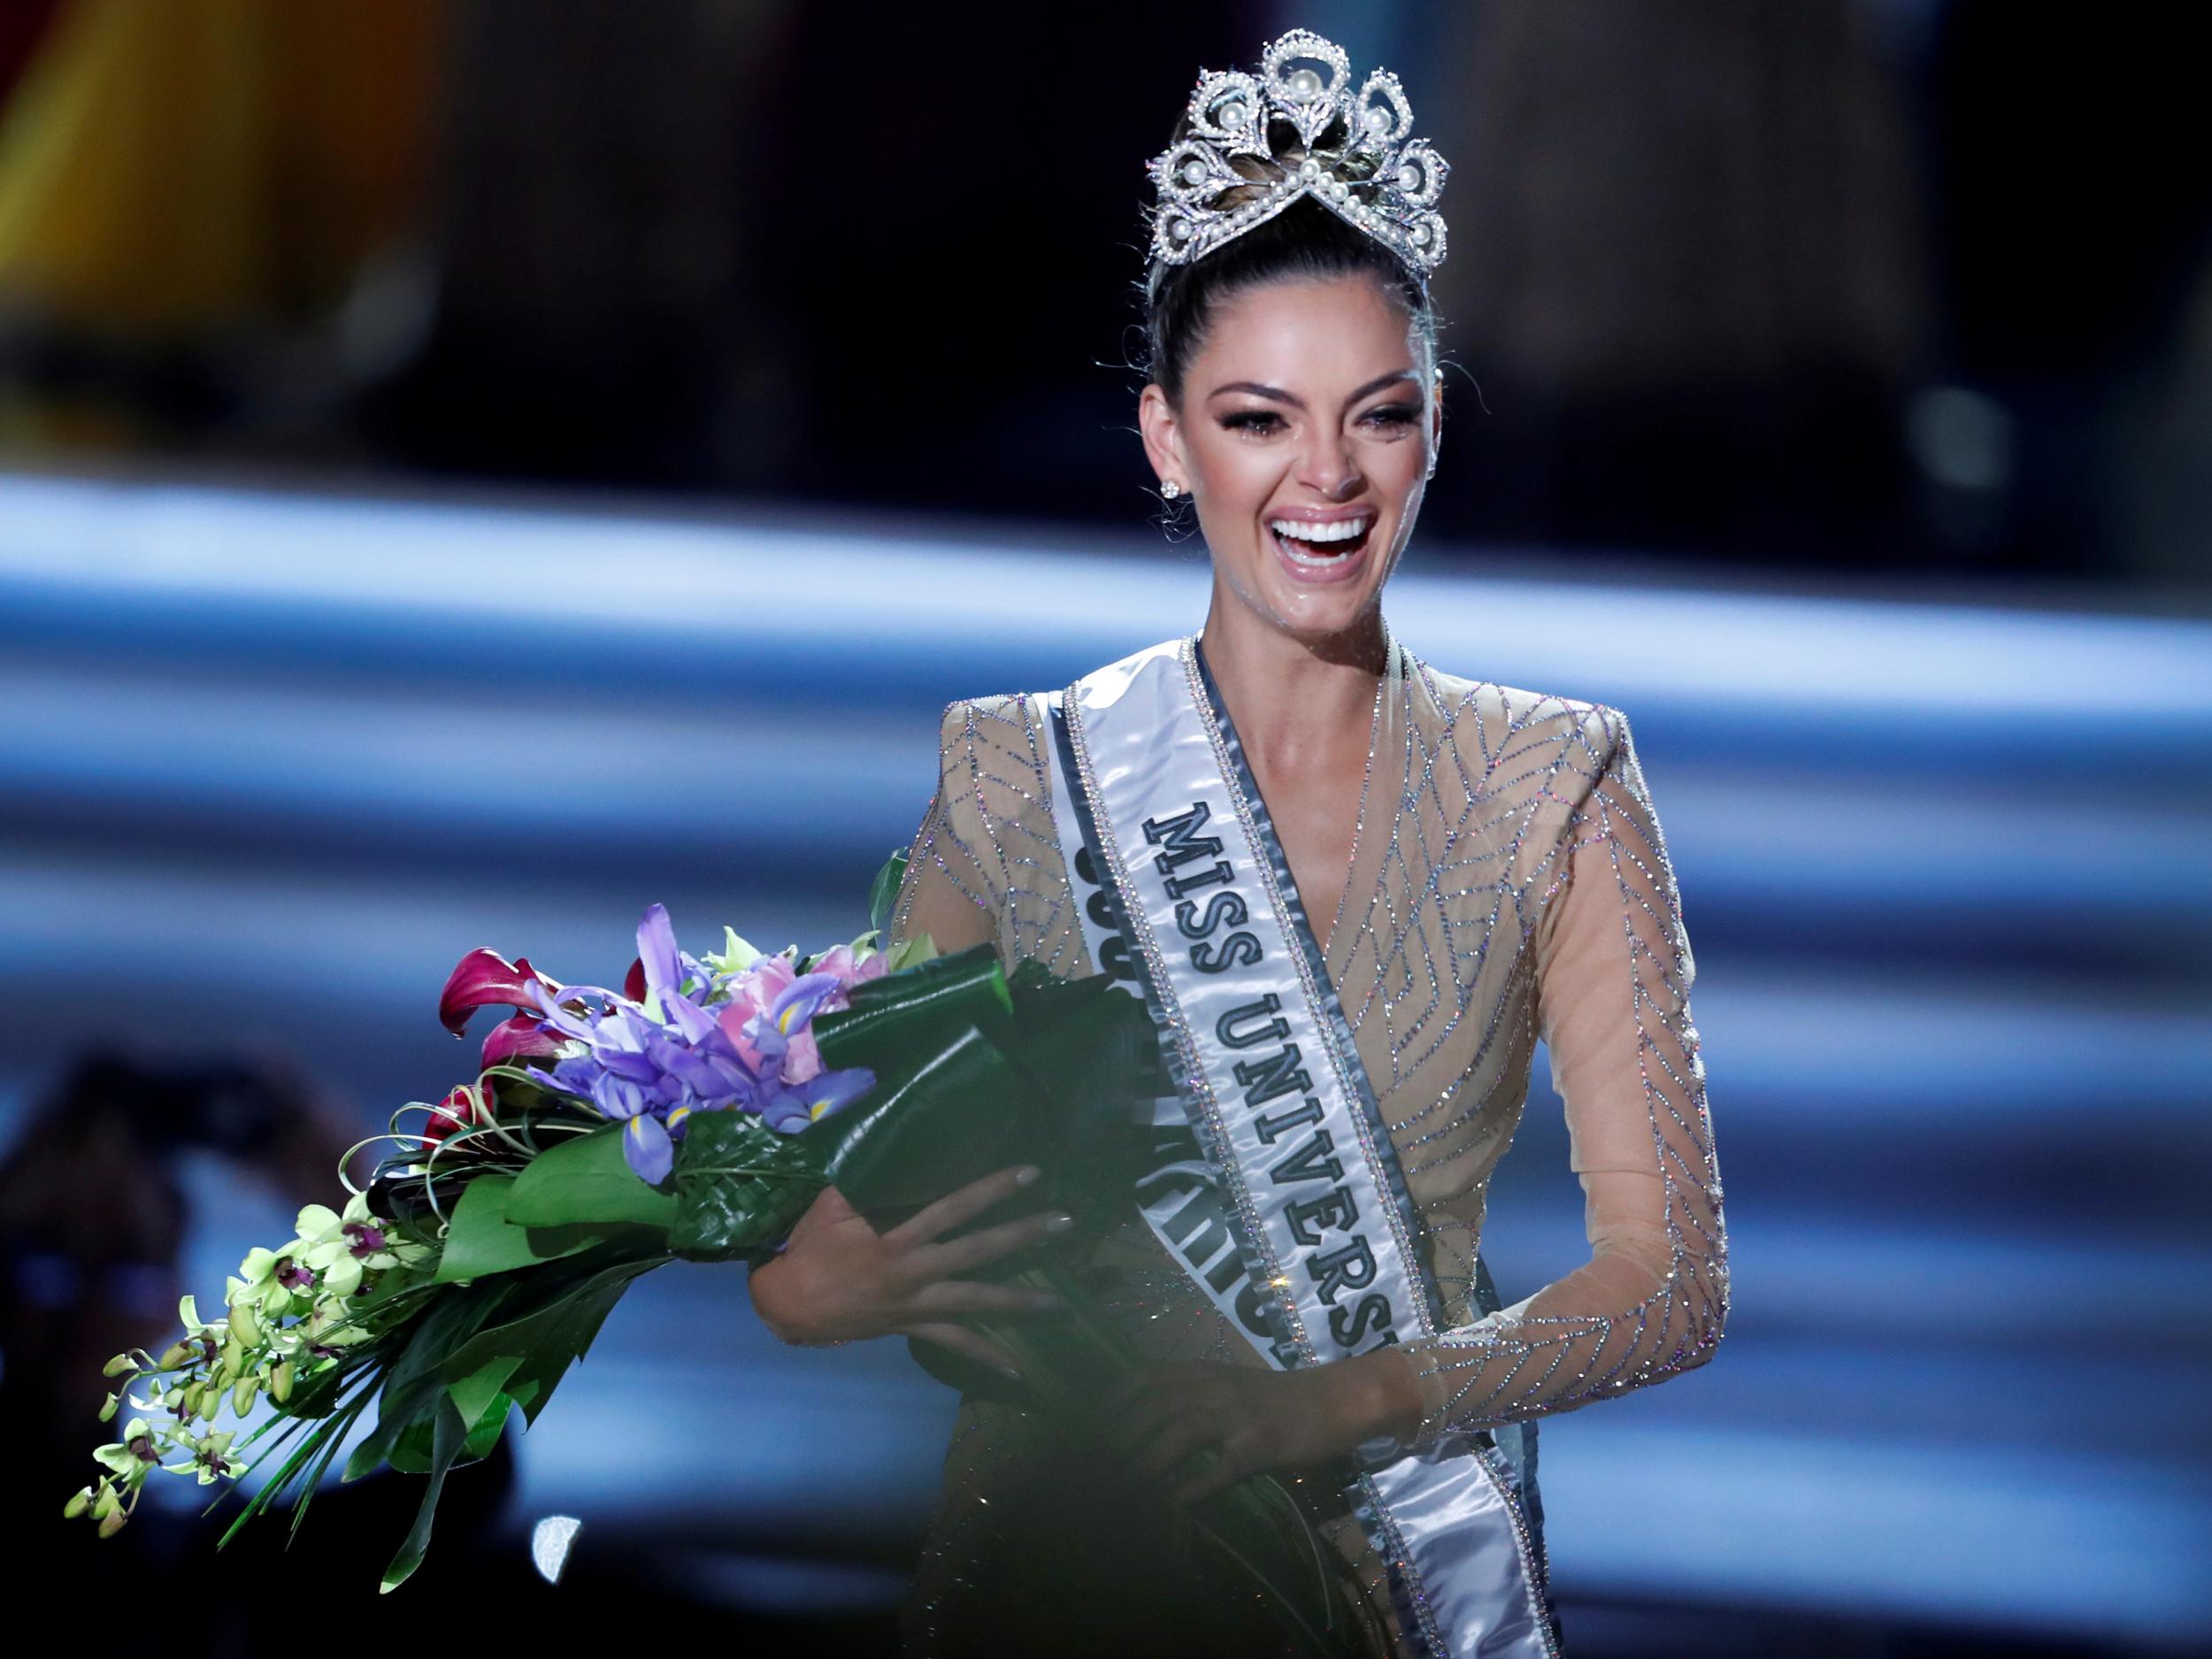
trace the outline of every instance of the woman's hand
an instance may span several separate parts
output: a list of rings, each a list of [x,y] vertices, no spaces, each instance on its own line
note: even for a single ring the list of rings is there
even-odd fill
[[[1179,1502],[1191,1503],[1266,1469],[1309,1465],[1348,1454],[1379,1432],[1410,1438],[1423,1413],[1416,1374],[1403,1355],[1386,1348],[1360,1357],[1287,1371],[1220,1363],[1161,1364],[1143,1368],[1124,1379],[1108,1401],[1107,1432],[1134,1456],[1138,1478],[1156,1480],[1192,1454],[1212,1448],[1218,1455],[1213,1465],[1186,1480],[1173,1494]]]
[[[1002,1348],[961,1320],[965,1315],[1033,1313],[1058,1308],[1061,1300],[1049,1293],[952,1277],[1035,1245],[1073,1225],[1064,1211],[1035,1214],[939,1243],[940,1236],[979,1217],[1038,1179],[1034,1165],[1001,1171],[947,1194],[879,1235],[833,1186],[825,1187],[796,1225],[784,1252],[749,1273],[749,1288],[763,1322],[787,1343],[818,1345],[897,1333],[931,1341],[1018,1378],[1013,1360]]]

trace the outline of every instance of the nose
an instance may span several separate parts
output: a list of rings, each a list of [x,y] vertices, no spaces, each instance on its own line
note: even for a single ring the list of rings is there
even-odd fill
[[[1297,482],[1333,502],[1348,500],[1358,495],[1367,483],[1345,434],[1317,433],[1300,457]]]

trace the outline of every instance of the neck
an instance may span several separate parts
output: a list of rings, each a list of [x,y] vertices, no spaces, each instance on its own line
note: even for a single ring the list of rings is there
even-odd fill
[[[1379,608],[1369,611],[1349,629],[1333,635],[1300,637],[1269,625],[1217,589],[1202,632],[1203,654],[1245,746],[1259,758],[1300,760],[1337,749],[1347,742],[1363,750],[1369,738],[1377,684],[1388,667],[1388,642]]]

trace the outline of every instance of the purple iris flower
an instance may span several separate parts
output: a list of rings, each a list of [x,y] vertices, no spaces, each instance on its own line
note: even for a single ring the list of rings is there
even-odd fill
[[[817,1118],[841,1110],[873,1086],[874,1074],[864,1067],[822,1071],[803,1083],[790,1084],[779,1081],[764,1086],[759,1111],[768,1126],[780,1133],[795,1133]]]
[[[548,1075],[554,1087],[588,1100],[608,1120],[623,1124],[625,1159],[641,1179],[657,1185],[668,1178],[688,1118],[694,1111],[741,1110],[759,1113],[771,1128],[788,1133],[849,1103],[874,1083],[865,1069],[820,1071],[806,1026],[841,986],[833,974],[801,975],[761,1014],[741,1026],[750,1055],[720,1018],[727,1007],[707,1005],[721,990],[703,965],[677,949],[667,910],[657,903],[645,913],[637,934],[644,996],[635,1001],[599,987],[532,988],[547,1026],[588,1048],[558,1060]]]
[[[639,928],[638,941],[648,994],[644,1007],[600,987],[569,987],[559,998],[541,990],[535,998],[548,1025],[565,1036],[588,1045],[587,1052],[560,1060],[549,1075],[554,1087],[588,1100],[608,1120],[623,1123],[625,1159],[641,1178],[656,1185],[669,1178],[674,1149],[692,1111],[759,1107],[761,1079],[698,998],[710,994],[714,981],[703,966],[677,949],[667,910],[657,903],[649,909]],[[572,1012],[563,1002],[581,1003],[582,1012]]]

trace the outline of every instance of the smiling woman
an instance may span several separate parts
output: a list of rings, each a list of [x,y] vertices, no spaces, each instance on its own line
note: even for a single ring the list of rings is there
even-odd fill
[[[1335,46],[1298,31],[1271,46],[1256,73],[1208,73],[1160,158],[1140,428],[1165,497],[1191,499],[1212,561],[1212,596],[1201,634],[1141,650],[1057,692],[959,702],[945,712],[939,787],[913,845],[892,933],[1114,980],[1150,1009],[1175,1089],[1143,1114],[1149,1172],[1095,1229],[1082,1266],[1146,1363],[1079,1436],[979,1383],[963,1402],[942,1498],[908,1609],[915,1654],[1298,1654],[1555,1659],[1561,1649],[1535,1478],[1535,1422],[1703,1364],[1723,1335],[1728,1302],[1726,1238],[1678,887],[1624,715],[1607,705],[1442,673],[1395,643],[1381,597],[1411,535],[1443,430],[1427,273],[1443,256],[1442,161],[1417,140],[1396,78],[1379,71],[1356,89]],[[941,1252],[907,1258],[828,1211],[752,1281],[770,1325],[795,1341],[904,1331],[996,1364],[1006,1357],[964,1320],[987,1287],[947,1278]],[[1489,1179],[1520,1121],[1539,1035],[1548,1043],[1587,1205],[1590,1262],[1508,1310],[1479,1254]],[[1339,1576],[1325,1635],[1210,1580],[1183,1511],[1263,1472],[1283,1482]],[[1005,1224],[958,1258],[964,1271],[1034,1241],[1037,1222]]]
[[[1160,373],[1141,396],[1140,424],[1151,463],[1192,499],[1219,580],[1237,603],[1280,630],[1342,636],[1373,603],[1409,536],[1440,435],[1441,404],[1426,316],[1364,271],[1305,274],[1308,257],[1248,265],[1240,286],[1208,288],[1206,310],[1190,319],[1191,335],[1163,342]],[[1301,233],[1302,221],[1337,222],[1304,204],[1254,234],[1302,257],[1344,232]]]

